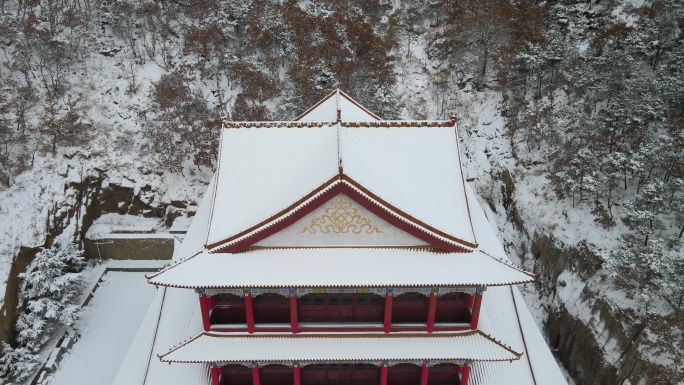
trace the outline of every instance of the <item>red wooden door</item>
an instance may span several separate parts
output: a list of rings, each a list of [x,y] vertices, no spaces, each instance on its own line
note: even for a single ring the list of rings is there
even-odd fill
[[[303,367],[300,372],[301,385],[326,385],[326,365],[318,364],[314,364],[312,365],[308,365]]]
[[[398,364],[388,368],[388,385],[416,385],[420,384],[421,370],[422,368],[416,365],[412,364]]]
[[[283,365],[268,365],[259,369],[260,373],[260,385],[294,385],[293,369]]]
[[[326,319],[327,321],[338,322],[346,322],[353,321],[354,317],[354,294],[348,293],[336,293],[332,294],[327,294]]]
[[[457,369],[456,365],[452,364],[440,364],[429,368],[428,385],[455,385],[459,384],[458,379]]]
[[[221,385],[252,385],[252,373],[251,368],[246,367],[241,365],[227,365],[223,367],[223,372],[221,381]]]
[[[392,307],[392,323],[426,323],[428,314],[429,298],[419,293],[405,293],[394,297]]]
[[[255,323],[290,323],[289,299],[281,295],[273,293],[267,293],[259,295],[253,299],[253,310]]]
[[[469,313],[467,307],[467,294],[458,292],[459,293],[448,293],[437,298],[436,315],[435,320],[436,322],[457,323],[466,323],[470,321]]]
[[[245,303],[244,298],[231,294],[219,294],[214,297],[215,306],[212,315],[212,324],[227,324],[246,323]]]
[[[301,385],[375,385],[379,384],[380,378],[380,368],[373,365],[365,364],[332,364],[326,365],[319,364],[315,365],[310,365],[306,366],[301,369]]]
[[[384,305],[383,298],[379,295],[367,293],[355,294],[355,321],[360,322],[382,322],[383,320]]]
[[[325,294],[307,294],[298,299],[298,318],[299,322],[321,322],[325,321],[325,317],[326,301]]]
[[[327,384],[349,384],[353,383],[353,373],[351,364],[332,364],[327,366],[326,370],[327,380]]]
[[[383,298],[378,295],[367,293],[356,294],[348,293],[334,293],[324,294],[311,294],[305,295],[298,299],[298,318],[300,322],[382,322],[383,318],[384,304]]]
[[[353,370],[354,384],[361,385],[376,385],[380,383],[380,367],[370,364],[354,364]]]

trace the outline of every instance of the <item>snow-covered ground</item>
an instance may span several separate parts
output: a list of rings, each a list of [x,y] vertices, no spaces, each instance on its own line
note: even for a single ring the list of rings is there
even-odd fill
[[[66,354],[59,365],[60,369],[55,373],[51,385],[108,384],[112,383],[155,293],[155,287],[148,284],[142,272],[109,272],[100,284],[88,306],[84,307],[84,316],[77,322],[76,329],[81,336],[70,352]]]

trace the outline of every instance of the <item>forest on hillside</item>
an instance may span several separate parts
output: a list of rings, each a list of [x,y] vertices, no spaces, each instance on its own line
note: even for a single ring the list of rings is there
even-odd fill
[[[280,0],[7,0],[0,3],[0,192],[12,189],[19,176],[34,171],[39,159],[90,161],[109,151],[134,155],[149,172],[189,174],[215,168],[217,139],[222,116],[232,120],[289,120],[338,87],[384,119],[444,118],[459,105],[459,93],[499,95],[505,131],[517,163],[547,180],[545,199],[560,202],[592,216],[595,232],[619,231],[619,243],[599,250],[609,286],[625,292],[636,305],[630,317],[643,322],[656,315],[666,322],[651,326],[651,346],[663,360],[657,364],[661,379],[684,377],[684,254],[682,244],[684,229],[684,3],[678,0],[458,0],[330,0],[314,1]],[[19,325],[0,363],[3,378],[21,376],[20,362],[29,366],[42,345],[33,343],[62,321],[43,314],[42,330]],[[405,67],[418,67],[429,81],[420,93],[407,94]]]

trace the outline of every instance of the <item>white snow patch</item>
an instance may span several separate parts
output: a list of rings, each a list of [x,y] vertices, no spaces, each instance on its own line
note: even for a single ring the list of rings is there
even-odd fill
[[[89,229],[86,235],[87,238],[92,239],[102,238],[112,233],[123,232],[131,233],[132,232],[152,232],[160,225],[159,220],[155,218],[147,218],[130,215],[123,215],[111,213],[103,215],[94,222]]]
[[[85,309],[83,318],[78,321],[75,328],[81,337],[60,363],[60,369],[54,374],[52,385],[64,385],[85,384],[95,382],[105,384],[112,383],[154,295],[156,289],[147,283],[143,273],[119,272],[109,272],[97,290],[93,299]]]

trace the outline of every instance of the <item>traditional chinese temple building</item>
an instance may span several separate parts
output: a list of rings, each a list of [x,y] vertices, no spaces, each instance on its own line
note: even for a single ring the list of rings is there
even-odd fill
[[[340,91],[335,91],[291,122],[224,122],[217,171],[172,264],[148,277],[149,283],[161,287],[115,384],[316,385],[565,384],[564,379],[515,285],[533,282],[536,276],[510,263],[485,212],[466,183],[461,163],[455,119],[444,121],[387,121],[381,119]]]

